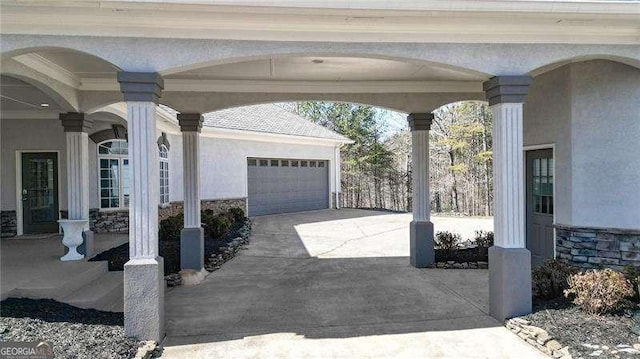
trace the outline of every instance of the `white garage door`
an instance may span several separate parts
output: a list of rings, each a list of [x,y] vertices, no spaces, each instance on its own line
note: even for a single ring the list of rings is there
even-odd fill
[[[324,209],[329,208],[329,181],[328,162],[319,160],[293,159],[248,158],[248,211],[250,216]]]

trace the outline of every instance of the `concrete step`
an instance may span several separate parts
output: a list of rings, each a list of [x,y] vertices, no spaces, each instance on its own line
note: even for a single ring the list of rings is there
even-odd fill
[[[16,288],[10,292],[8,296],[13,297],[19,297],[39,299],[51,299],[60,300],[68,295],[93,282],[108,272],[108,263],[105,261],[97,261],[93,262],[85,261],[80,262],[61,262],[54,271],[47,272],[22,283]]]
[[[123,303],[123,271],[106,272],[94,281],[80,288],[76,291],[61,299],[62,302],[81,308],[88,308],[107,311],[114,311],[117,302]]]

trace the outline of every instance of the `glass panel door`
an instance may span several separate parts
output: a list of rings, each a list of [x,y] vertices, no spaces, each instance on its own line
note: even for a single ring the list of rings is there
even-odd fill
[[[22,153],[22,190],[23,222],[23,231],[25,234],[36,233],[54,233],[58,232],[58,225],[57,220],[59,219],[58,202],[57,153]]]

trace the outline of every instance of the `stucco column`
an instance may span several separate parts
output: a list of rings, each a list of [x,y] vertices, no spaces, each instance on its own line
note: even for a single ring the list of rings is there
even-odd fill
[[[124,265],[124,320],[125,334],[141,340],[151,340],[160,341],[164,336],[164,278],[163,261],[158,252],[158,213],[159,191],[159,172],[156,124],[156,107],[163,88],[163,79],[157,73],[142,73],[122,72],[117,75],[127,106],[130,192],[129,213],[129,240],[130,260]]]
[[[410,262],[412,266],[420,268],[426,267],[434,263],[435,259],[434,244],[434,228],[430,218],[429,153],[429,134],[430,128],[433,118],[433,114],[429,113],[413,113],[408,116],[408,121],[412,136],[412,188],[413,220],[410,225]]]
[[[66,138],[67,205],[68,215],[68,220],[86,220],[83,230],[83,243],[76,249],[87,258],[93,254],[93,233],[90,229],[89,220],[89,167],[88,144],[88,132],[92,127],[93,121],[86,119],[84,113],[63,113],[59,115],[60,120],[65,132]]]
[[[201,207],[199,187],[199,136],[203,122],[203,118],[201,114],[197,113],[182,113],[177,116],[182,133],[183,145],[183,172],[184,194],[184,227],[181,233],[181,268],[201,271],[204,267],[204,246],[203,229],[201,226]]]
[[[531,286],[531,254],[526,248],[525,227],[525,205],[523,135],[523,103],[527,94],[531,78],[527,76],[497,76],[484,83],[484,88],[493,116],[493,130],[492,135],[493,145],[494,227],[494,245],[489,250],[490,288],[490,315],[501,321],[508,318],[529,313],[532,309]]]

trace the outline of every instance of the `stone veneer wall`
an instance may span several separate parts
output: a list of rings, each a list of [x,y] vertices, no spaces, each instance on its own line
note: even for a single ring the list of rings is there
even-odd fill
[[[97,207],[90,210],[90,229],[96,233],[128,233],[129,227],[129,210],[116,210],[100,211]],[[246,198],[236,198],[238,199],[204,200],[200,201],[202,210],[210,209],[216,214],[226,211],[234,207],[239,207],[246,213]],[[8,237],[15,236],[17,232],[17,226],[16,211],[1,211],[1,237]],[[179,202],[172,202],[168,206],[159,208],[158,215],[160,221],[183,212],[183,202]],[[68,212],[64,210],[60,212],[60,218],[64,219],[68,218]]]
[[[127,233],[129,222],[128,210],[120,211],[101,211],[97,212],[94,228],[91,229],[97,233],[114,232]],[[231,208],[235,207],[239,207],[246,213],[246,198],[239,198],[237,199],[205,200],[201,200],[201,209],[204,210],[210,209],[216,214],[226,211]],[[160,221],[169,217],[183,213],[183,201],[173,202],[166,206],[159,208],[158,215]]]
[[[0,223],[1,221],[0,230],[0,237],[9,237],[16,236],[17,232],[17,216],[15,210],[11,210],[7,211],[0,211]]]
[[[605,267],[621,271],[628,265],[640,267],[640,230],[632,230],[576,227],[556,225],[556,258],[567,260],[571,264],[583,268],[600,268]]]

